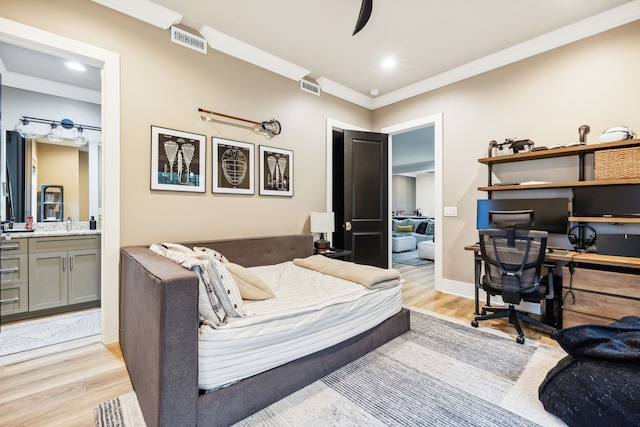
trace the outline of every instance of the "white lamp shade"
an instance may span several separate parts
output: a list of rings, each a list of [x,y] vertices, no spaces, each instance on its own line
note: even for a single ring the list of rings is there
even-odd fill
[[[334,224],[334,212],[312,212],[311,215],[310,222],[311,232],[316,233],[326,233],[335,231]]]

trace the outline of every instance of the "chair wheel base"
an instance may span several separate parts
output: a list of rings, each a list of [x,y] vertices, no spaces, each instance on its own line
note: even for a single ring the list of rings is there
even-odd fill
[[[521,336],[517,336],[519,337],[516,337],[516,342],[520,344],[524,344],[525,342],[525,338]]]
[[[474,320],[472,321],[471,322],[471,326],[478,328],[477,327],[479,326],[478,321]]]

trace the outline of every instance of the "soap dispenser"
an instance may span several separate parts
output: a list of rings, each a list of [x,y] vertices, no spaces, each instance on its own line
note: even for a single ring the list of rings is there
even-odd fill
[[[89,226],[90,230],[95,230],[96,228],[96,221],[94,216],[91,216],[89,223]]]

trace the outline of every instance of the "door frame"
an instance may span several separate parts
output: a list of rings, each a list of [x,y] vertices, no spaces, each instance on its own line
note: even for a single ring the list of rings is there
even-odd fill
[[[101,161],[102,181],[101,203],[103,220],[101,238],[101,304],[102,322],[101,341],[105,344],[119,341],[119,263],[120,239],[120,57],[117,53],[0,17],[0,40],[10,43],[32,48],[36,47],[43,51],[54,54],[65,53],[82,58],[102,68],[101,104],[102,108],[102,156]]]
[[[385,133],[389,135],[389,142],[388,146],[389,152],[389,171],[392,171],[392,157],[393,135],[428,126],[434,126],[434,159],[435,169],[434,173],[435,215],[434,246],[435,251],[434,256],[434,286],[435,290],[441,291],[443,279],[443,253],[442,249],[443,235],[443,161],[443,113],[438,113],[431,115],[422,117],[412,120],[381,128],[380,132]],[[392,180],[389,180],[389,206],[392,206]],[[391,261],[392,253],[391,234],[389,234],[389,265],[392,265]]]
[[[389,171],[392,171],[392,135],[427,126],[434,126],[434,158],[435,170],[434,174],[435,218],[436,225],[435,229],[434,280],[434,288],[439,291],[443,290],[443,231],[443,159],[443,112],[434,114],[381,128],[380,133],[386,133],[391,137],[388,146]],[[333,185],[331,160],[333,155],[332,133],[334,129],[367,131],[371,130],[327,117],[326,128],[326,211],[333,211],[332,194]],[[388,191],[390,207],[392,204],[392,182],[390,178]],[[391,256],[391,234],[389,234],[389,265],[392,265]],[[327,238],[332,241],[332,234]]]

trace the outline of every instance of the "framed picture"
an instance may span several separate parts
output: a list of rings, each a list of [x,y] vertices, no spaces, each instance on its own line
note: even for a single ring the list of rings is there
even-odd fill
[[[213,137],[212,138],[212,163],[213,167],[212,182],[212,193],[255,194],[254,184],[255,180],[255,150],[253,144]]]
[[[293,151],[265,146],[260,146],[259,158],[260,164],[260,195],[287,196],[293,196],[293,182],[294,172]]]
[[[206,136],[156,126],[152,126],[151,185],[151,190],[160,190],[194,192],[205,192],[205,164]]]

